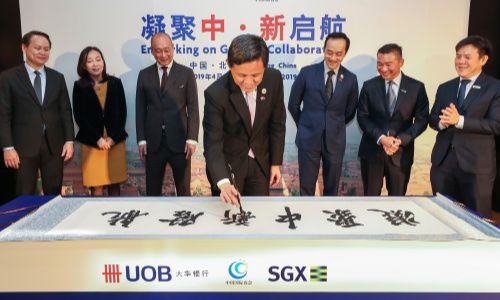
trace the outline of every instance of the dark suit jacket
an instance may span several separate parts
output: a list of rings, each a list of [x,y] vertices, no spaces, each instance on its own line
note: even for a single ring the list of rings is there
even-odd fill
[[[277,70],[267,68],[264,74],[263,81],[257,86],[256,109],[254,124],[252,128],[250,117],[250,113],[242,91],[235,83],[229,71],[208,87],[204,92],[205,100],[205,110],[203,122],[204,134],[204,153],[210,182],[214,185],[221,179],[230,178],[225,164],[230,163],[236,176],[240,178],[242,166],[247,160],[249,149],[252,148],[256,161],[269,179],[270,165],[282,165],[284,146],[286,114],[284,103],[282,74]]]
[[[325,132],[326,145],[329,152],[334,154],[341,162],[344,154],[346,142],[346,134],[345,125],[353,119],[356,111],[356,104],[358,100],[358,89],[357,76],[342,66],[340,66],[333,95],[331,99],[327,98],[325,87],[324,70],[324,62],[322,62],[302,68],[292,86],[288,105],[288,109],[294,120],[297,126],[296,144],[299,149],[319,151],[321,149],[323,132]],[[303,108],[300,107],[303,101]]]
[[[186,141],[188,139],[197,141],[199,128],[198,96],[196,83],[193,71],[187,67],[179,64],[174,61],[168,77],[166,88],[162,91],[160,88],[160,81],[156,63],[140,71],[138,78],[136,96],[136,121],[137,141],[146,140],[147,142],[148,151],[156,152],[159,148],[162,136],[162,124],[166,129],[166,133],[167,145],[172,152],[184,152]]]
[[[391,161],[397,166],[410,166],[413,164],[414,152],[414,141],[427,127],[429,115],[429,103],[424,84],[402,73],[402,77],[394,111],[391,117],[386,97],[385,81],[381,76],[377,76],[365,82],[361,91],[358,106],[357,117],[358,123],[363,132],[358,154],[361,159],[381,159],[386,155],[382,146],[377,144],[377,141],[380,136],[389,132],[391,136],[396,136],[400,138],[402,143],[400,149],[395,154],[390,157]]]
[[[76,138],[77,141],[90,146],[97,147],[97,142],[102,136],[105,128],[108,135],[116,144],[126,139],[127,135],[125,128],[127,114],[126,103],[123,86],[121,80],[110,75],[107,81],[107,87],[106,100],[104,110],[102,109],[98,98],[90,81],[86,79],[82,79],[75,81],[73,91],[73,107],[75,120],[79,128]]]
[[[463,129],[457,129],[452,126],[443,130],[439,130],[439,117],[442,109],[448,106],[452,102],[456,104],[457,95],[459,86],[459,77],[439,85],[436,95],[436,99],[431,111],[430,126],[438,132],[432,153],[431,160],[433,166],[440,166],[452,144],[454,147],[460,169],[466,172],[477,174],[493,174],[496,168],[495,135],[500,134],[500,81],[481,73],[473,85],[464,101],[464,110],[461,114],[465,117]]]
[[[493,190],[492,203],[493,201],[493,210],[497,212],[500,212],[500,172],[497,171],[497,176],[496,174]],[[496,164],[497,162],[496,169],[500,171],[500,136],[496,135]]]
[[[72,117],[71,106],[64,76],[51,68],[45,67],[46,75],[46,85],[43,106],[39,103],[25,67],[24,63],[18,66],[3,72],[0,76],[0,148],[13,146],[21,157],[32,157],[38,154],[43,136],[43,129],[45,129],[48,144],[52,153],[57,154],[62,153],[62,148],[65,142],[74,140],[74,127]]]

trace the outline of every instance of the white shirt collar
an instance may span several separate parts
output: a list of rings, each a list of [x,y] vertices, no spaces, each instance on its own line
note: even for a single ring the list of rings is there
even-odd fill
[[[170,72],[171,69],[173,64],[173,60],[167,65],[165,66],[169,69],[166,71]],[[164,67],[157,62],[156,64],[159,71],[163,72],[163,71],[162,67]]]
[[[330,70],[326,62],[324,60],[324,74],[326,79],[328,75],[327,74]],[[332,71],[336,72],[335,73],[335,77],[337,76],[340,68],[340,64],[339,67],[338,67]]]
[[[395,85],[399,87],[402,79],[402,72],[401,72],[392,80]],[[389,81],[390,80],[385,80],[385,84],[387,85]]]
[[[256,99],[257,93],[257,89],[254,89],[251,93],[254,98],[255,99]],[[246,100],[247,94],[244,90],[240,88]]]
[[[460,81],[466,79],[468,79],[472,81],[469,83],[474,83],[480,75],[481,75],[482,71],[477,74],[469,78],[466,78],[460,77]]]
[[[38,70],[37,70],[33,68],[27,63],[25,61],[25,67],[27,70],[29,74],[31,74],[35,75],[34,73],[35,71],[39,71],[40,73],[44,75],[45,73],[45,67],[43,66]]]

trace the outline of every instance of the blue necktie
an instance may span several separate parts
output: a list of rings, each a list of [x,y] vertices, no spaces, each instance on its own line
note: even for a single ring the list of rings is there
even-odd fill
[[[467,85],[472,81],[468,79],[464,79],[460,81],[460,85],[458,95],[457,103],[459,112],[463,111],[465,99],[465,94]]]

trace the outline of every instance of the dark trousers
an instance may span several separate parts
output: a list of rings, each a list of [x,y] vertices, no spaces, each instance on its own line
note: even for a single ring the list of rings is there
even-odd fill
[[[15,171],[6,167],[4,161],[3,154],[3,150],[0,156],[1,159],[0,164],[0,206],[7,202],[11,200],[15,197]]]
[[[411,165],[406,167],[399,167],[393,164],[388,156],[385,154],[383,159],[360,159],[361,167],[361,171],[364,193],[365,196],[380,196],[383,184],[383,180],[385,176],[387,190],[389,196],[404,196],[406,193],[411,171]]]
[[[186,176],[187,166],[187,162],[185,157],[185,153],[179,153],[171,151],[168,147],[166,137],[163,135],[160,146],[157,152],[148,152],[146,156],[146,192],[147,196],[161,196],[164,176],[167,163],[171,166],[175,184],[177,196],[189,196],[190,192],[186,181],[191,178]]]
[[[500,173],[498,170],[500,170],[500,166],[497,162],[497,173],[494,183],[494,186],[492,196],[492,208],[495,212],[499,212],[500,214]],[[499,158],[496,159],[500,160]]]
[[[239,170],[232,170],[235,174],[235,178],[236,186],[241,195],[246,196],[269,196],[269,179],[258,164],[255,159],[247,156],[247,160]],[[217,182],[211,182],[211,190],[213,196],[220,196],[220,191],[217,187]],[[210,174],[207,174],[209,177],[210,179]]]
[[[335,196],[338,194],[338,190],[342,167],[342,161],[343,157],[339,157],[331,154],[326,147],[323,134],[321,149],[313,150],[306,150],[298,149],[299,170],[300,190],[301,196],[314,196],[316,184],[320,167],[320,162],[322,159],[323,167],[323,183],[324,187],[323,192],[323,196]]]
[[[254,158],[248,157],[248,163],[247,174],[239,184],[237,178],[236,180],[240,191],[242,191],[242,195],[251,196],[269,196],[269,178],[265,174],[258,164]]]
[[[430,176],[433,194],[440,193],[462,203],[472,209],[485,216],[489,216],[491,212],[492,196],[493,185],[495,174],[476,174],[465,172],[460,169],[455,151],[451,148],[443,161],[440,165],[431,167]]]
[[[496,175],[494,184],[492,200],[492,209],[496,212],[500,213],[500,160],[500,136],[496,136],[496,157],[497,175]]]
[[[36,183],[38,176],[38,171],[40,171],[42,182],[42,187],[44,195],[58,195],[61,193],[63,174],[63,170],[64,162],[61,153],[56,153],[51,150],[46,142],[46,138],[42,138],[40,149],[37,155],[33,157],[26,157],[20,156],[20,164],[19,168],[16,172],[16,195],[34,195],[36,191]]]

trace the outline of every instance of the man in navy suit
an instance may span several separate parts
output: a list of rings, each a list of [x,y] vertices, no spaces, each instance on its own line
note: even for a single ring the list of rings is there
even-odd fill
[[[314,195],[321,159],[323,164],[324,195],[333,196],[337,195],[346,143],[346,125],[354,118],[358,96],[358,90],[357,77],[343,66],[341,64],[349,48],[350,41],[345,33],[331,33],[326,38],[324,44],[324,61],[302,68],[292,86],[288,105],[288,109],[297,126],[296,144],[298,148],[300,188],[301,196],[309,196]]]
[[[430,173],[432,188],[434,194],[438,192],[461,202],[467,206],[486,216],[490,216],[493,184],[496,172],[496,156],[495,135],[500,135],[500,81],[486,75],[482,70],[492,52],[490,42],[485,38],[478,36],[469,36],[456,44],[455,68],[459,76],[442,84],[438,88],[434,105],[431,111],[430,126],[438,132],[431,159],[432,165]]]
[[[70,101],[64,77],[61,73],[45,66],[50,56],[51,44],[50,38],[46,33],[38,31],[30,31],[22,37],[22,47],[26,60],[23,64],[2,73],[0,77],[0,147],[2,148],[6,167],[16,170],[16,195],[31,195],[36,193],[36,182],[39,170],[41,175],[43,192],[47,195],[57,195],[61,193],[64,161],[70,160],[73,155],[74,128]]]
[[[404,61],[402,54],[402,48],[396,44],[386,44],[377,51],[377,70],[380,75],[369,80],[364,83],[359,98],[357,120],[363,134],[359,149],[359,153],[364,191],[365,196],[376,196],[380,195],[384,177],[385,177],[388,194],[392,196],[403,196],[406,192],[414,157],[414,140],[427,128],[429,113],[429,103],[425,88],[423,83],[407,76],[400,71]]]

